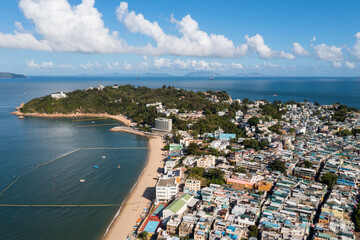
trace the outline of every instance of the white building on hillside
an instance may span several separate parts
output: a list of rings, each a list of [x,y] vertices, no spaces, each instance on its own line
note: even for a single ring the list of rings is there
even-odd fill
[[[51,94],[51,97],[55,99],[67,98],[66,97],[68,96],[63,92],[59,92],[57,93]]]

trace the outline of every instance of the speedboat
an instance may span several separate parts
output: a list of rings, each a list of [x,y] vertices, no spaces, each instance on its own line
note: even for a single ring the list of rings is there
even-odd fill
[[[85,182],[85,179],[80,179],[80,182]]]
[[[107,156],[102,156],[103,159],[107,158],[105,157]]]
[[[93,167],[96,169],[98,169],[100,167],[97,165]]]
[[[117,167],[119,170],[120,166],[120,165],[118,165]]]

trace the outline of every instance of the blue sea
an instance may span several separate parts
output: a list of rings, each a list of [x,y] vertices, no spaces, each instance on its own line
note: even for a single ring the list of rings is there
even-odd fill
[[[119,206],[105,206],[109,204],[121,204],[137,180],[145,163],[147,154],[147,139],[124,133],[112,133],[108,129],[121,124],[111,119],[52,119],[28,118],[21,120],[9,113],[23,102],[58,91],[70,91],[99,85],[130,84],[154,88],[166,85],[197,91],[210,90],[225,90],[234,98],[248,98],[252,100],[261,99],[289,101],[290,100],[301,101],[305,100],[327,104],[339,102],[360,109],[360,78],[317,77],[295,78],[253,78],[219,77],[212,81],[205,77],[142,77],[138,80],[134,77],[41,77],[22,79],[0,79],[0,193],[0,204],[7,204],[16,206],[0,206],[0,240],[7,239],[100,239],[118,210]],[[30,207],[17,205],[81,205],[85,207]],[[95,207],[86,207],[86,205],[103,205]],[[15,183],[6,189],[13,182]]]

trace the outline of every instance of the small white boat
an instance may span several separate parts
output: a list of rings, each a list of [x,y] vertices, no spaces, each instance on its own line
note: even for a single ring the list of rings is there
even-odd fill
[[[107,156],[102,156],[103,159],[107,158],[105,157]]]
[[[92,125],[93,124],[96,122],[92,121]]]
[[[120,166],[120,165],[118,165],[117,167],[119,170]]]
[[[80,179],[80,182],[85,182],[85,179]]]

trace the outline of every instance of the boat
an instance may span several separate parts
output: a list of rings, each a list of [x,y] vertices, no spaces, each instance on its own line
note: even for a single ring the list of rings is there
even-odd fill
[[[120,165],[118,165],[117,167],[119,170],[120,166]]]
[[[97,165],[93,167],[96,169],[98,169],[100,167]]]
[[[211,80],[215,80],[215,78],[214,77],[210,77],[207,79]]]
[[[136,77],[136,79],[140,79],[140,77]]]
[[[107,156],[102,156],[103,159],[107,158],[105,157]]]
[[[273,94],[273,96],[278,96],[278,94]]]
[[[92,125],[93,124],[96,122],[92,121]]]
[[[85,182],[85,179],[80,179],[80,182]]]

